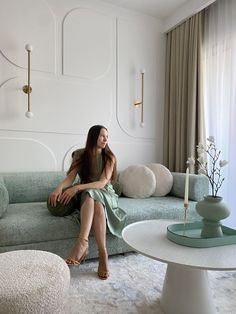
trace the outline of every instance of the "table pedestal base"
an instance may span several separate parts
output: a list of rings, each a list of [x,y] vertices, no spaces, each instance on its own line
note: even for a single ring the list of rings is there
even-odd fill
[[[212,295],[209,285],[208,280],[208,275],[206,270],[202,270],[189,267],[181,266],[173,264],[168,264],[163,287],[161,299],[161,304],[162,308],[166,314],[200,314],[215,314],[216,310],[213,304]]]

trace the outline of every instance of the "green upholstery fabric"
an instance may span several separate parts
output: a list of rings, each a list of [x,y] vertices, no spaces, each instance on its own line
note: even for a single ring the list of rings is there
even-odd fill
[[[57,217],[51,215],[47,208],[46,203],[36,202],[34,203],[27,203],[11,204],[8,206],[7,213],[0,221],[0,246],[8,246],[32,243],[42,242],[50,240],[51,241],[65,239],[78,236],[79,226],[75,216]]]
[[[71,238],[66,238],[53,241],[48,240],[48,241],[21,244],[17,245],[8,246],[8,245],[4,246],[0,246],[0,253],[15,250],[25,250],[27,249],[48,251],[58,255],[63,258],[67,258],[70,250],[73,246],[77,237],[69,237]],[[116,237],[111,234],[107,234],[107,251],[109,255],[119,254],[121,253],[130,252],[131,248],[120,238]],[[94,240],[93,236],[90,236],[89,247],[89,254],[88,258],[98,258],[98,249],[95,241]]]
[[[7,207],[9,203],[9,197],[8,192],[3,182],[3,180],[4,179],[0,178],[0,219],[4,215],[7,209]]]
[[[168,196],[163,197],[152,197],[141,199],[135,199],[124,197],[119,197],[119,206],[125,210],[127,214],[127,225],[134,222],[142,220],[155,219],[163,219],[184,220],[184,204],[182,199],[176,197]],[[198,214],[195,209],[196,202],[190,201],[188,211],[187,213],[189,221],[198,221],[202,219]]]
[[[202,200],[204,195],[207,195],[209,191],[209,181],[207,177],[203,175],[190,174],[189,177],[189,200],[198,201]],[[184,198],[185,188],[185,173],[172,172],[173,178],[173,184],[172,188],[170,192],[170,195],[182,198]]]
[[[9,203],[19,203],[34,202],[47,201],[48,195],[53,191],[60,181],[62,181],[65,177],[65,172],[24,172],[20,173],[7,173],[1,174],[4,178],[5,185],[8,191],[9,195]]]
[[[74,211],[71,215],[64,217],[56,217],[50,214],[47,207],[47,199],[49,194],[65,176],[65,172],[60,171],[56,172],[47,172],[0,174],[0,185],[6,188],[9,194],[10,202],[7,207],[7,210],[0,220],[0,252],[21,249],[37,249],[49,251],[59,255],[65,259],[79,233],[78,211]],[[184,174],[173,173],[174,181],[174,186],[170,195],[163,197],[151,197],[144,199],[135,199],[124,197],[120,197],[117,205],[127,213],[126,225],[138,221],[148,219],[166,219],[183,220],[184,215],[183,200],[185,176]],[[208,185],[205,185],[205,176],[194,175],[190,177],[190,186],[189,193],[191,197],[202,199],[208,192]],[[117,254],[133,250],[122,240],[109,233],[107,235],[107,248],[109,254]],[[188,218],[189,221],[197,220],[201,219],[195,210],[196,201],[189,201]],[[92,231],[89,238],[90,252],[89,257],[93,258],[98,256],[98,252],[95,240]]]
[[[47,208],[46,202],[36,202],[34,203],[27,203],[11,204],[8,206],[7,213],[0,221],[0,246],[8,246],[49,241],[47,240],[53,241],[63,239],[74,238],[78,235],[79,229],[78,216],[77,212],[69,216],[63,217],[56,217],[50,214]],[[124,197],[120,197],[118,204],[127,214],[127,218],[126,225],[137,221],[149,219],[170,219],[183,220],[184,215],[183,200],[179,198],[171,197],[152,197],[145,199],[136,199]],[[200,217],[194,209],[196,202],[190,202],[190,207],[188,213],[189,220],[200,220]]]

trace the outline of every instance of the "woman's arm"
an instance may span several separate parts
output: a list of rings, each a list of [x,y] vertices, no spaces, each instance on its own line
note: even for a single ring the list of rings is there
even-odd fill
[[[82,184],[78,184],[64,191],[60,198],[61,203],[66,205],[67,204],[68,204],[72,197],[77,193],[90,188],[96,189],[100,189],[104,188],[106,184],[110,181],[115,163],[115,159],[114,159],[110,162],[109,160],[107,163],[98,181],[93,182],[89,183]]]
[[[63,192],[62,194],[63,189],[64,189],[72,185],[74,181],[77,174],[77,169],[75,169],[73,170],[67,174],[66,178],[62,181],[59,184],[56,188],[49,196],[48,201],[50,205],[55,207],[57,202],[57,201],[62,202],[62,198]]]

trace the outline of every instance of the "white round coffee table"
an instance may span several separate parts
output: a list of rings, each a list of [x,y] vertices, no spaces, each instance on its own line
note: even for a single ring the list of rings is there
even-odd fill
[[[174,223],[178,223],[177,221],[163,220],[148,220],[131,224],[124,228],[122,234],[124,241],[135,250],[148,257],[168,264],[161,297],[160,301],[163,309],[166,314],[212,314],[216,312],[213,302],[211,291],[209,286],[207,270],[227,271],[236,269],[236,244],[205,248],[195,248],[179,245],[167,239],[166,232],[167,226]]]

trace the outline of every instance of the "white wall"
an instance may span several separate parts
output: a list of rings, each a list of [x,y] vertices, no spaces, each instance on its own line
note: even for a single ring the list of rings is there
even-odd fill
[[[89,127],[95,124],[102,124],[108,127],[110,145],[118,158],[118,168],[123,169],[131,164],[137,163],[162,162],[163,146],[164,69],[165,59],[165,37],[162,32],[163,26],[161,21],[147,16],[106,4],[101,1],[59,0],[0,0],[0,148],[0,172],[7,171],[58,170],[67,168],[70,161],[71,152],[78,147],[83,147]],[[27,84],[27,53],[24,47],[28,42],[34,47],[31,56],[31,83],[33,90],[31,96],[31,109],[34,114],[33,119],[28,119],[24,116],[27,109],[27,95],[23,93],[22,86]],[[144,78],[144,128],[140,128],[140,110],[133,107],[133,102],[141,97],[141,76],[140,71],[144,67],[146,71]]]

